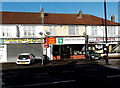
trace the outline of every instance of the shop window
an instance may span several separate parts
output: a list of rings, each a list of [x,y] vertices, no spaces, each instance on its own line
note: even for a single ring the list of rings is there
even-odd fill
[[[74,45],[76,46],[72,46],[72,55],[83,55],[84,54],[84,50],[83,52],[82,50],[84,46],[85,45],[78,46]]]

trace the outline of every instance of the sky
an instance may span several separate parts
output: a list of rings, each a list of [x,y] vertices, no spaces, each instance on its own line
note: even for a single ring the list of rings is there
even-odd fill
[[[35,2],[31,1],[23,2],[9,2],[5,1],[7,2],[2,2],[1,5],[2,6],[1,11],[5,11],[20,12],[40,12],[40,9],[45,9],[43,10],[47,13],[63,13],[72,14],[76,14],[80,11],[78,10],[82,10],[83,14],[89,14],[94,15],[99,17],[104,18],[104,3],[102,2],[86,2],[88,1],[84,2]],[[110,20],[110,17],[113,15],[115,15],[116,19],[116,22],[118,22],[118,11],[120,10],[118,10],[120,5],[117,5],[120,3],[116,2],[107,2],[107,19]]]

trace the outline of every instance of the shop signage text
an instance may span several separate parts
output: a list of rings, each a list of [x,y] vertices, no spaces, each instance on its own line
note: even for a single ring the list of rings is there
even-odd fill
[[[42,43],[42,40],[44,39],[4,39],[4,43]]]
[[[89,40],[87,41],[92,42],[101,42],[106,41],[106,38],[89,38]],[[108,37],[107,40],[108,41],[119,41],[120,39],[120,38],[112,38]]]
[[[72,38],[74,37],[70,38],[47,38],[47,44],[85,44],[85,38],[83,37]]]
[[[96,38],[96,41],[102,41],[106,40],[106,38]],[[107,38],[107,41],[115,41],[115,38]]]
[[[47,38],[47,44],[56,44],[56,38]]]
[[[78,37],[80,38],[76,37],[78,38],[57,38],[56,41],[57,39],[57,44],[85,44],[85,37]]]

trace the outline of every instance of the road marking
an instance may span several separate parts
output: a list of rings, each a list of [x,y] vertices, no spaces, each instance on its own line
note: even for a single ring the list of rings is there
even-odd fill
[[[107,78],[109,78],[120,77],[120,75],[114,75],[110,76],[107,76]]]
[[[42,75],[48,75],[48,73],[39,73]]]
[[[67,73],[71,72],[74,73],[76,71],[62,71],[62,73]]]
[[[38,74],[32,74],[35,75],[48,75],[48,73],[40,73]]]
[[[26,87],[37,86],[50,85],[55,84],[64,83],[75,82],[77,80],[67,80],[63,81],[58,81],[46,83],[41,83],[35,84],[25,85],[13,86],[9,86],[6,88],[11,88],[22,87]]]

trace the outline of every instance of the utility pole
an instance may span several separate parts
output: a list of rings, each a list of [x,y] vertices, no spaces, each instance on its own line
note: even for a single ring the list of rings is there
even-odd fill
[[[105,22],[105,40],[106,46],[105,44],[106,52],[105,51],[106,55],[104,59],[105,59],[106,64],[108,64],[108,47],[107,34],[107,21],[106,23],[107,19],[106,8],[106,0],[104,0],[104,10]]]

